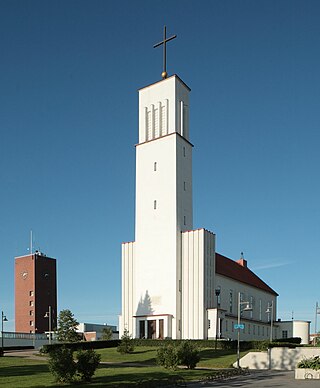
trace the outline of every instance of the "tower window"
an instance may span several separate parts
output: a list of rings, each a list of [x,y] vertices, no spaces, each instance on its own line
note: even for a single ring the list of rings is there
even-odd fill
[[[183,147],[183,155],[185,158],[186,154],[186,149],[187,148]]]
[[[33,301],[29,301],[29,306],[34,306],[34,305]]]
[[[33,326],[34,325],[33,321],[30,321],[30,326]]]
[[[29,312],[30,317],[31,316],[33,316],[33,311],[31,309]]]
[[[157,171],[157,162],[154,162],[154,171]]]
[[[29,296],[32,296],[30,297],[34,296],[34,292],[32,291],[30,291],[29,294]]]
[[[186,182],[184,180],[184,191],[186,191]]]
[[[158,201],[154,200],[154,209],[158,208],[157,207],[157,202]]]

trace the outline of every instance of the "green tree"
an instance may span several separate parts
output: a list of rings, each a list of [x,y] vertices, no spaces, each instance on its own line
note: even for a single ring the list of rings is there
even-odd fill
[[[132,353],[134,350],[133,340],[129,334],[128,330],[124,328],[124,332],[121,338],[121,341],[117,348],[117,351],[122,354]]]
[[[76,342],[80,340],[79,336],[76,331],[76,329],[79,324],[79,322],[75,319],[73,314],[69,309],[65,309],[60,311],[58,319],[58,324],[57,337],[60,342]]]
[[[67,383],[73,381],[76,371],[76,364],[73,358],[73,351],[64,346],[62,346],[52,350],[49,354],[49,368],[51,372],[54,376],[56,381],[62,383]]]
[[[113,331],[112,330],[110,327],[105,327],[107,328],[103,328],[102,333],[102,339],[105,340],[111,340],[112,338]]]
[[[90,382],[96,370],[99,365],[101,359],[101,355],[97,353],[94,350],[90,349],[88,350],[79,350],[76,355],[77,360],[76,369],[77,367],[77,372],[80,377],[80,380]]]

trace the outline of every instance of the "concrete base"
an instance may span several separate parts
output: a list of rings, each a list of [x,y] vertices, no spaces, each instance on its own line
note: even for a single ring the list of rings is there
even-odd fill
[[[320,370],[317,371],[312,369],[304,368],[296,368],[295,371],[295,379],[320,379]]]

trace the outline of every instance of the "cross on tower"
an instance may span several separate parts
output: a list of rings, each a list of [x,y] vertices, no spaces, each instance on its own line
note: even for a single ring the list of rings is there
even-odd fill
[[[164,26],[164,34],[163,41],[160,42],[155,45],[154,44],[154,48],[159,47],[157,46],[163,45],[163,68],[162,77],[163,79],[167,78],[168,75],[166,69],[166,43],[170,41],[177,37],[177,35],[174,35],[169,38],[166,37],[166,26]]]

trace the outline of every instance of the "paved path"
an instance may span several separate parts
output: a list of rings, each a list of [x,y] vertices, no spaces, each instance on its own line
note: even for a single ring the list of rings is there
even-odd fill
[[[188,388],[215,387],[225,387],[267,388],[320,388],[320,380],[295,380],[294,375],[294,371],[251,371],[251,374],[247,376],[240,376],[227,380],[223,381],[219,381],[207,383],[191,383],[187,385]]]

